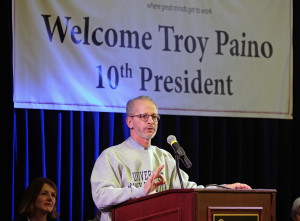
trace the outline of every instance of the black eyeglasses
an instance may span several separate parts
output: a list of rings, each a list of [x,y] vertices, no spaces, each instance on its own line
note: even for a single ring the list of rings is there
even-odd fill
[[[142,121],[147,122],[150,116],[151,116],[151,117],[154,122],[158,122],[160,119],[160,115],[156,114],[151,115],[145,114],[140,114],[136,115],[129,116],[131,117],[139,117]]]

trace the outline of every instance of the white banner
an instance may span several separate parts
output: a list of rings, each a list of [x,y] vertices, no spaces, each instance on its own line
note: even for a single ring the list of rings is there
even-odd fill
[[[118,112],[125,112],[126,101],[138,95],[149,95],[159,104],[159,114],[275,118],[292,118],[292,86],[293,82],[292,25],[292,1],[272,0],[224,0],[220,1],[202,0],[141,0],[111,1],[91,0],[87,1],[75,0],[52,1],[48,0],[13,0],[14,58],[14,104],[16,108],[26,108]]]

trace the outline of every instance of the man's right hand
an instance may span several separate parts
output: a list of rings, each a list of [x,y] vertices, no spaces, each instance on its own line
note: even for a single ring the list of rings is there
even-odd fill
[[[154,191],[157,187],[166,183],[165,179],[163,177],[160,172],[164,167],[164,163],[157,168],[157,169],[148,179],[144,186],[145,193],[148,195],[149,194]],[[158,179],[160,180],[157,180]]]

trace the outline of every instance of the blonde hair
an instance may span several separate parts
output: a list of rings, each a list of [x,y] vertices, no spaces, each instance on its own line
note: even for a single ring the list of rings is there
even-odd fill
[[[294,201],[291,212],[291,217],[295,216],[297,212],[297,211],[300,207],[300,197],[299,197]]]

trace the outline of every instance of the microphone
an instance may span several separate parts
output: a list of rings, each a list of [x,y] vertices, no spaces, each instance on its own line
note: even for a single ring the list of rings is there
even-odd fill
[[[185,167],[190,168],[192,165],[191,161],[190,161],[186,155],[184,150],[183,149],[179,144],[177,141],[175,136],[173,135],[169,135],[167,138],[167,142],[171,145],[175,152],[179,155],[181,160],[185,166]]]

